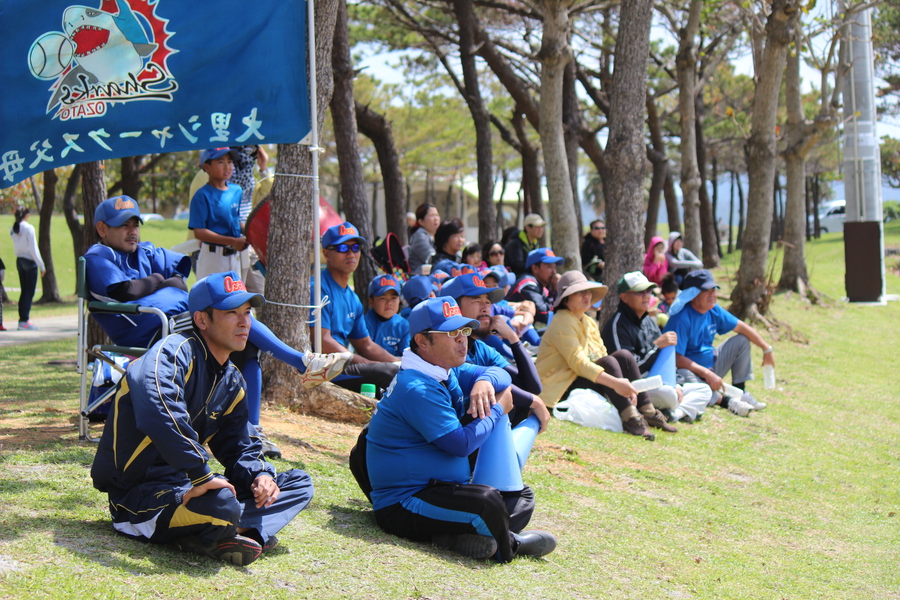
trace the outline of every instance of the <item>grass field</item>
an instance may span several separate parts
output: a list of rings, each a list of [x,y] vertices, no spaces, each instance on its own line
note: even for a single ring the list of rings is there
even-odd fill
[[[900,598],[900,445],[900,388],[895,363],[900,352],[900,302],[878,307],[850,305],[836,301],[843,296],[843,243],[838,236],[827,236],[809,248],[813,284],[833,301],[815,307],[790,296],[777,296],[771,310],[795,330],[795,341],[775,339],[778,387],[769,393],[756,381],[749,388],[770,407],[746,420],[713,408],[698,422],[651,442],[556,421],[537,441],[523,476],[536,492],[538,505],[532,525],[558,534],[558,551],[540,560],[524,559],[505,565],[463,559],[438,549],[387,536],[374,523],[370,509],[347,469],[347,456],[359,428],[269,407],[262,423],[286,454],[275,467],[307,469],[318,491],[312,505],[281,533],[282,549],[243,569],[188,556],[167,547],[147,546],[116,536],[110,528],[105,497],[91,487],[89,472],[94,446],[78,442],[72,420],[77,402],[77,382],[72,367],[51,362],[71,358],[71,340],[0,349],[0,598],[482,598],[871,599]],[[886,245],[900,248],[900,224],[887,227]],[[900,294],[900,277],[887,274],[887,293]],[[734,256],[716,274],[722,282],[736,269]],[[754,365],[762,359],[755,348]]]

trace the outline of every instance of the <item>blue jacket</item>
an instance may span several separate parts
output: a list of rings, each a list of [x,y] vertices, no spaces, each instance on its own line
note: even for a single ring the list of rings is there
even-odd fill
[[[243,377],[230,361],[220,366],[197,331],[184,334],[173,334],[156,343],[144,356],[131,363],[116,392],[91,471],[94,487],[114,497],[146,482],[172,481],[173,486],[201,485],[214,477],[204,445],[208,445],[216,459],[224,466],[226,479],[247,489],[261,472],[275,476],[274,468],[265,461],[259,440],[249,424]]]

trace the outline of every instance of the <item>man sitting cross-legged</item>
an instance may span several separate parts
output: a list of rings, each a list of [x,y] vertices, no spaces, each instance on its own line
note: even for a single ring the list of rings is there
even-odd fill
[[[495,367],[480,367],[466,363],[467,338],[478,322],[462,316],[453,298],[439,297],[423,301],[410,312],[411,344],[402,357],[402,368],[377,408],[368,429],[366,455],[375,520],[385,532],[417,541],[432,542],[476,559],[495,556],[504,563],[522,555],[541,556],[554,550],[557,541],[551,534],[538,530],[522,531],[529,521],[534,508],[534,494],[527,486],[516,492],[502,492],[491,486],[470,484],[469,456],[484,443],[501,417],[512,409],[509,374]],[[468,415],[476,417],[465,425]]]
[[[85,254],[88,287],[93,299],[105,302],[119,302],[157,308],[170,317],[185,313],[188,309],[188,294],[185,279],[190,275],[191,265],[190,257],[140,241],[140,227],[143,221],[136,201],[126,195],[106,199],[95,210],[94,222],[101,242],[92,246]],[[267,456],[277,459],[282,453],[267,438],[259,425],[261,388],[261,378],[257,348],[300,370],[305,387],[313,387],[338,375],[349,358],[349,354],[322,355],[310,352],[299,352],[283,343],[261,322],[253,319],[248,346],[232,358],[246,379],[250,422],[255,426]],[[155,314],[119,315],[98,313],[93,316],[116,345],[146,347],[159,335],[159,319]]]
[[[194,324],[191,332],[173,334],[155,343],[145,355],[131,363],[118,387],[91,471],[94,487],[107,494],[115,531],[127,536],[156,543],[179,542],[184,549],[245,567],[278,543],[275,534],[307,506],[314,494],[310,476],[294,468],[278,475],[266,460],[249,419],[243,379],[228,357],[246,346],[251,330],[251,307],[262,307],[264,297],[248,292],[236,272],[216,273],[195,283],[188,301]],[[205,443],[224,468],[224,476],[213,472]]]

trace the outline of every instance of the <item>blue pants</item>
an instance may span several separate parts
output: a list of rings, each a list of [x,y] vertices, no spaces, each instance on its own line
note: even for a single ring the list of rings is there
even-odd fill
[[[17,268],[20,281],[20,286],[21,290],[18,304],[19,322],[24,323],[28,321],[30,317],[30,313],[39,275],[39,271],[36,263],[30,259],[19,257],[17,259]]]
[[[203,545],[212,545],[234,536],[238,527],[256,529],[265,543],[307,506],[313,497],[313,486],[309,475],[302,470],[292,469],[276,476],[280,492],[278,499],[268,508],[256,508],[252,493],[249,489],[236,486],[237,498],[227,489],[212,490],[183,504],[182,498],[191,485],[186,479],[144,483],[121,495],[109,494],[109,505],[115,530],[129,537],[156,543],[167,543],[189,536],[197,537]]]

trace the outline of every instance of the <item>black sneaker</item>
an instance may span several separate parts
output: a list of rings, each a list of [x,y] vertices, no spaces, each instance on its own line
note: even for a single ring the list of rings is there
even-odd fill
[[[195,538],[186,538],[181,541],[182,550],[208,556],[238,566],[247,566],[256,560],[262,551],[262,547],[253,539],[240,535],[235,535],[234,537],[226,539],[212,545],[203,545]]]
[[[267,552],[274,549],[279,545],[279,541],[277,537],[273,535],[265,542],[262,541],[262,537],[256,529],[251,529],[242,534],[246,537],[250,538],[261,545],[262,552]]]
[[[516,543],[515,556],[525,556],[540,557],[549,554],[556,548],[557,541],[554,535],[546,531],[540,530],[525,530],[515,535]]]
[[[454,552],[467,557],[478,559],[482,559],[489,558],[497,553],[498,546],[496,540],[492,537],[473,534],[467,534],[455,535],[445,534],[432,537],[432,543],[442,548],[448,549]]]

